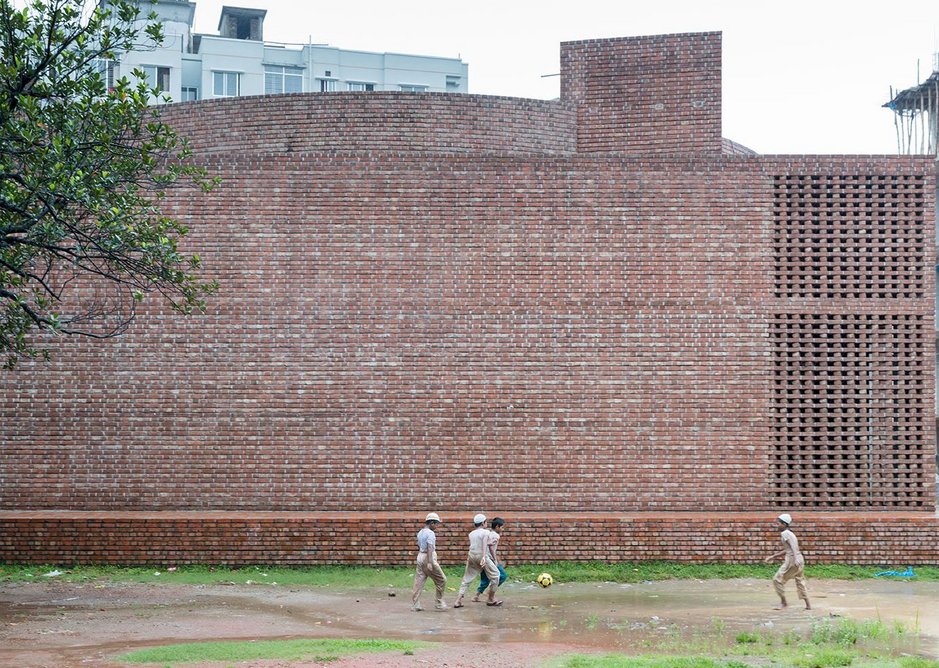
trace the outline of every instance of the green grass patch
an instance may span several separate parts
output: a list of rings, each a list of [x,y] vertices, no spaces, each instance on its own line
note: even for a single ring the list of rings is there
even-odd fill
[[[903,657],[897,664],[898,668],[939,668],[939,661],[936,661],[919,657]]]
[[[97,566],[72,566],[0,564],[0,582],[33,582],[54,579],[75,582],[87,581],[195,584],[221,584],[298,585],[351,588],[356,587],[372,588],[377,587],[410,588],[413,582],[413,567],[354,567],[348,566],[282,567],[252,566],[237,568],[201,565],[137,567]],[[770,579],[778,565],[746,564],[689,564],[653,561],[632,563],[578,562],[555,562],[547,564],[525,564],[509,567],[509,580],[533,582],[540,572],[551,572],[556,584],[583,582],[606,582],[629,583],[673,579],[722,579],[749,578]],[[807,577],[852,580],[873,578],[876,573],[897,568],[889,566],[820,565],[807,567]],[[939,567],[914,567],[915,577],[902,579],[914,581],[939,581]],[[459,581],[463,571],[462,565],[444,568],[448,576]]]
[[[792,665],[798,668],[834,668],[852,665],[857,657],[852,652],[836,648],[823,648],[807,654],[804,656],[795,657],[792,661]]]
[[[748,664],[735,661],[718,660],[701,657],[655,656],[630,656],[618,654],[592,655],[577,654],[562,657],[556,661],[547,664],[553,668],[747,668]]]
[[[814,623],[802,636],[798,631],[788,630],[782,636],[763,631],[760,635],[744,632],[736,636],[737,645],[729,649],[729,653],[769,660],[776,664],[801,668],[834,668],[841,666],[891,668],[899,668],[907,658],[900,655],[914,651],[916,647],[916,636],[899,621],[889,625],[879,620],[822,619]]]
[[[706,629],[696,628],[689,633],[676,628],[675,634],[658,634],[640,642],[644,656],[635,656],[615,654],[566,656],[555,662],[548,662],[548,666],[624,666],[628,667],[701,665],[730,666],[818,668],[836,668],[843,665],[858,668],[939,668],[939,663],[915,658],[918,645],[918,634],[899,622],[859,621],[848,619],[821,619],[806,629],[775,632],[769,629],[730,630],[713,619]]]
[[[692,656],[661,656],[657,655],[633,656],[618,654],[585,654],[567,655],[551,660],[545,664],[547,668],[753,668],[769,666],[783,666],[799,668],[836,668],[846,666],[854,668],[939,668],[939,662],[917,657],[905,657],[895,658],[881,657],[873,658],[860,656],[847,650],[832,648],[826,648],[790,657],[775,657],[749,660]]]
[[[552,573],[555,583],[572,582],[591,582],[602,581],[626,583],[673,579],[702,579],[771,578],[779,564],[691,564],[656,561],[631,563],[578,562],[558,562],[528,566],[522,565],[510,569],[510,575],[525,580],[534,580],[538,573],[546,571]],[[880,572],[899,569],[889,566],[865,566],[826,564],[806,567],[806,577],[814,578],[854,580],[873,578]],[[939,581],[939,566],[914,567],[915,578],[888,578],[916,581]]]
[[[375,639],[356,640],[344,639],[293,639],[289,640],[271,640],[187,643],[150,648],[131,652],[118,657],[121,661],[140,664],[157,663],[163,666],[214,661],[221,662],[235,662],[259,660],[281,660],[294,661],[312,659],[318,662],[328,662],[350,654],[384,652],[400,652],[413,654],[414,649],[428,645],[418,642]]]
[[[379,568],[336,566],[321,566],[300,568],[252,566],[238,568],[203,565],[132,567],[104,566],[29,566],[0,564],[0,582],[38,582],[48,580],[79,582],[169,583],[198,585],[211,584],[270,585],[336,587],[383,587],[410,588],[413,583],[413,569],[400,567]]]

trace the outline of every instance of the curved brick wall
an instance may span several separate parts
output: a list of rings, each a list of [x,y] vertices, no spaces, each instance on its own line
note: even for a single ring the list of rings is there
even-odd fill
[[[302,153],[312,151],[335,151],[401,153],[423,152],[453,154],[571,154],[576,148],[576,114],[573,108],[559,102],[460,94],[425,94],[382,92],[355,93],[349,92],[282,95],[202,101],[169,106],[163,109],[163,119],[189,138],[194,148],[202,154]]]

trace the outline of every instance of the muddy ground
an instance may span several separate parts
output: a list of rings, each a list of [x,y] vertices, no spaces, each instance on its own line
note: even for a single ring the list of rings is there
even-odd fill
[[[857,581],[814,580],[809,582],[815,608],[809,612],[795,606],[783,611],[773,611],[774,595],[768,581],[745,579],[726,581],[671,581],[636,584],[556,584],[548,589],[512,582],[499,590],[506,604],[499,609],[469,602],[460,610],[410,612],[409,592],[386,589],[359,590],[268,585],[74,584],[52,581],[0,585],[0,665],[21,667],[120,666],[117,655],[141,647],[200,640],[314,637],[388,638],[430,641],[433,645],[408,657],[402,654],[352,657],[328,664],[332,667],[393,666],[536,666],[549,657],[570,652],[650,652],[661,646],[677,651],[701,639],[729,637],[742,630],[767,631],[808,630],[815,620],[836,617],[901,621],[921,634],[916,653],[939,659],[939,583],[873,580]],[[251,662],[240,666],[316,666],[316,662],[294,663]],[[424,596],[425,608],[433,608],[430,586]]]

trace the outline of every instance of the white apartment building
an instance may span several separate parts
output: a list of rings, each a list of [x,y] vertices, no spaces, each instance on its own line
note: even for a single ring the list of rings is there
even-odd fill
[[[266,10],[224,6],[219,20],[218,35],[199,34],[192,31],[196,4],[187,0],[158,0],[152,8],[164,25],[165,39],[159,48],[125,53],[118,63],[110,64],[109,76],[133,78],[134,68],[146,72],[148,83],[169,94],[173,101],[298,92],[380,91],[441,92],[467,93],[468,66],[458,58],[451,58],[346,50],[320,44],[284,44],[263,41],[263,26]],[[142,14],[150,11],[151,5],[142,3]]]

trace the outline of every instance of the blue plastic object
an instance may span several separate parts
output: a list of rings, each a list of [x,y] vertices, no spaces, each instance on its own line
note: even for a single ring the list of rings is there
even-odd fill
[[[874,577],[888,576],[903,577],[915,577],[915,574],[911,566],[908,566],[906,570],[902,572],[898,571],[886,571],[880,572],[875,574]]]

